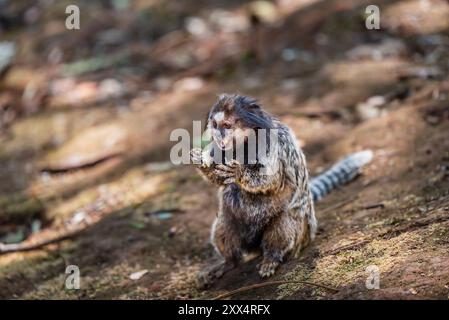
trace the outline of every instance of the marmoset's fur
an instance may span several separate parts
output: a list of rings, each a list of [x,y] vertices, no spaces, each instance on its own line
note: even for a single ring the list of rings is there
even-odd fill
[[[224,259],[219,264],[211,266],[199,274],[200,285],[207,285],[238,263],[244,252],[259,251],[264,255],[258,271],[261,277],[268,277],[274,274],[277,267],[288,257],[296,257],[314,238],[317,227],[312,198],[319,198],[337,186],[353,178],[361,164],[347,160],[343,167],[339,163],[328,172],[318,177],[313,185],[309,187],[309,178],[305,158],[292,131],[273,116],[263,110],[255,100],[244,96],[234,95],[221,95],[209,113],[207,119],[207,128],[211,130],[213,142],[205,150],[193,149],[191,153],[193,162],[198,164],[198,169],[205,178],[218,186],[219,207],[217,216],[212,227],[211,240],[216,250]],[[272,153],[268,152],[266,157],[258,157],[256,163],[239,162],[234,159],[225,159],[222,163],[214,161],[214,151],[218,150],[237,149],[248,142],[248,137],[251,130],[256,131],[262,129],[276,129],[278,152]]]

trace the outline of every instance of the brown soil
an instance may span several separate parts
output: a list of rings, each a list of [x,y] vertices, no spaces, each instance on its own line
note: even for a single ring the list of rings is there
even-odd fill
[[[0,83],[0,96],[11,95],[17,110],[15,119],[0,129],[0,237],[15,231],[21,226],[27,230],[34,219],[42,222],[41,230],[25,239],[29,243],[52,237],[64,231],[77,213],[86,218],[88,226],[70,238],[31,251],[0,254],[0,299],[167,299],[212,298],[224,292],[261,282],[256,271],[257,257],[232,270],[208,290],[198,290],[195,284],[195,274],[214,255],[207,239],[217,209],[216,190],[200,178],[191,166],[156,166],[169,160],[169,134],[175,128],[191,128],[193,120],[202,120],[219,92],[238,92],[257,97],[266,108],[292,127],[305,151],[311,174],[316,174],[351,152],[369,148],[375,152],[374,160],[358,179],[332,193],[316,205],[319,229],[315,242],[297,259],[286,262],[271,280],[309,281],[337,288],[338,292],[295,283],[264,287],[237,294],[235,298],[264,299],[449,299],[449,81],[447,71],[449,28],[442,21],[449,21],[449,4],[434,0],[423,25],[414,25],[408,17],[422,13],[419,1],[381,1],[380,7],[387,17],[381,30],[366,30],[361,16],[369,1],[339,1],[308,1],[301,6],[276,10],[278,23],[261,22],[248,31],[227,34],[219,31],[205,40],[187,34],[183,29],[184,16],[196,15],[206,17],[213,9],[222,8],[236,15],[245,15],[248,5],[233,1],[185,1],[182,6],[172,1],[155,1],[149,8],[135,0],[125,15],[84,1],[81,10],[89,10],[81,29],[71,37],[63,27],[65,0],[44,8],[34,30],[21,25],[4,34],[23,49]],[[115,28],[127,31],[127,36],[113,52],[129,47],[131,58],[122,64],[73,76],[77,83],[116,78],[128,88],[123,96],[97,100],[98,94],[69,102],[62,92],[51,93],[46,84],[61,78],[59,69],[47,62],[47,56],[53,47],[59,47],[65,55],[60,64],[86,59],[106,50],[94,36],[101,31]],[[29,110],[17,94],[27,86],[22,74],[47,94],[37,102],[38,108]],[[353,49],[369,45],[379,52],[391,37],[404,46],[377,59]],[[66,265],[76,264],[81,270],[81,290],[67,290],[64,286]],[[387,100],[373,117],[360,112],[360,103],[378,94]],[[380,272],[380,290],[366,289],[367,266],[376,265]],[[183,54],[201,50],[211,53],[207,58],[192,57],[193,63],[177,64]],[[299,57],[292,61],[281,59],[282,48],[299,48]],[[8,10],[16,12],[33,6],[23,1],[14,1]],[[441,50],[423,41],[432,36],[445,41]],[[145,269],[149,272],[138,280],[130,280],[130,274]],[[223,48],[239,44],[237,53],[225,56]],[[197,88],[186,89],[191,78],[203,80]],[[134,19],[140,11],[142,19],[155,16],[151,23]],[[154,38],[150,45],[141,39],[150,34]],[[425,74],[431,67],[439,69],[439,74]],[[156,212],[178,209],[165,216]]]

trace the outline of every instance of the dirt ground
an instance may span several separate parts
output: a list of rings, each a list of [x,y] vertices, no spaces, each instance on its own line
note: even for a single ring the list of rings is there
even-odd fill
[[[26,251],[0,252],[0,299],[173,299],[208,298],[261,281],[256,271],[257,257],[232,270],[207,291],[196,288],[195,275],[214,254],[208,236],[217,208],[216,190],[200,178],[192,166],[170,164],[170,132],[177,127],[192,130],[192,120],[202,120],[219,93],[243,93],[257,98],[269,111],[293,128],[306,155],[312,177],[349,153],[372,148],[375,158],[358,179],[335,191],[315,205],[319,226],[316,240],[298,259],[287,261],[270,280],[307,281],[336,288],[339,292],[292,282],[255,289],[233,296],[238,299],[449,299],[449,5],[447,1],[375,1],[381,11],[381,30],[367,30],[364,22],[366,6],[374,1],[352,0],[254,1],[133,1],[8,1],[0,11],[0,40],[13,42],[17,49],[12,63],[0,76],[0,242],[32,246],[51,239],[61,239]],[[75,2],[81,10],[81,30],[65,29],[65,6]],[[67,265],[78,265],[82,277],[80,290],[65,289]],[[368,290],[365,285],[368,266],[377,266],[380,276],[380,289]],[[130,275],[145,269],[147,274],[136,280]]]

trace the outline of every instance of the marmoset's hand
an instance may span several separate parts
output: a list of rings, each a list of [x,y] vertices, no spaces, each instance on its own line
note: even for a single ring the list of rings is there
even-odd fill
[[[239,176],[240,170],[240,164],[235,160],[231,160],[226,162],[226,164],[217,164],[214,169],[216,174],[221,178],[223,179],[223,184],[228,184],[235,183]]]

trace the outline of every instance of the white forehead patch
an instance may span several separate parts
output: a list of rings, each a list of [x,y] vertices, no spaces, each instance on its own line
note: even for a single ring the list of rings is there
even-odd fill
[[[219,122],[223,120],[224,120],[225,117],[224,112],[218,112],[213,116],[215,117],[213,117],[215,121]]]

